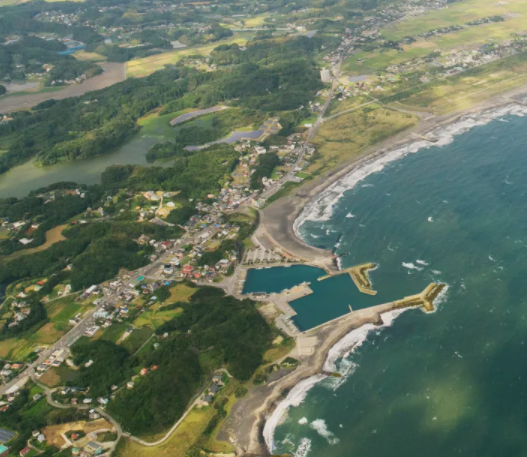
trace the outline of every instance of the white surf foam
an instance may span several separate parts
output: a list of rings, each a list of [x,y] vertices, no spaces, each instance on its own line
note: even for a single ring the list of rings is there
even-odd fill
[[[326,378],[326,375],[318,374],[301,381],[290,391],[285,400],[279,403],[277,407],[271,416],[266,422],[263,432],[264,439],[270,452],[274,452],[274,432],[281,419],[286,413],[291,406],[299,406],[304,400],[309,390],[319,382]]]
[[[302,438],[300,441],[299,445],[294,454],[293,457],[306,457],[308,454],[311,448],[311,442],[312,441],[307,438]]]
[[[328,351],[328,355],[323,367],[324,371],[329,372],[337,372],[339,368],[337,364],[338,360],[345,359],[358,347],[360,347],[367,337],[369,332],[373,330],[381,331],[383,328],[392,326],[395,319],[409,308],[390,311],[382,314],[383,325],[377,326],[370,324],[366,324],[359,328],[353,330],[344,337],[338,342]],[[300,382],[290,391],[285,400],[280,403],[271,416],[266,422],[263,432],[263,437],[270,452],[275,451],[274,438],[274,433],[277,426],[282,418],[291,406],[299,406],[305,399],[310,389],[320,382],[328,378],[328,376],[321,374],[317,374]],[[352,374],[357,366],[354,362],[350,361],[348,376]],[[309,451],[312,443],[306,439],[309,443],[304,445],[303,449],[307,449],[306,454],[298,454],[298,456],[305,456]],[[302,440],[297,451],[297,453],[302,445]],[[342,382],[346,380],[345,375]],[[293,456],[297,456],[296,452]],[[442,293],[437,298],[441,297]]]
[[[339,441],[331,431],[329,431],[327,425],[323,419],[316,419],[315,421],[311,422],[310,427],[316,431],[319,435],[323,437],[327,440],[329,444],[333,445],[338,443]]]
[[[416,263],[424,266],[428,266],[430,264],[425,261],[421,260],[417,259],[419,260],[416,260]]]
[[[303,425],[307,424],[308,423],[308,419],[305,417],[301,418],[298,422],[298,424]]]
[[[323,367],[324,371],[329,372],[338,372],[337,360],[348,357],[354,350],[362,345],[367,338],[370,331],[375,330],[379,330],[386,327],[390,327],[396,318],[406,310],[404,308],[399,310],[395,310],[382,314],[383,326],[378,326],[371,324],[366,324],[358,328],[353,330],[344,337],[329,350],[327,358]]]
[[[434,300],[434,306],[436,310],[447,300],[448,291],[450,287],[448,284],[447,284],[438,295]]]
[[[294,232],[301,238],[299,229],[306,220],[315,221],[325,221],[331,217],[333,208],[347,191],[354,188],[358,183],[370,175],[382,171],[386,165],[407,155],[434,146],[440,147],[452,143],[456,136],[460,135],[477,126],[481,126],[507,115],[514,115],[522,117],[527,114],[527,107],[516,104],[509,104],[500,107],[462,116],[455,122],[446,126],[439,127],[428,134],[429,138],[436,139],[435,144],[423,140],[411,141],[399,147],[389,151],[378,157],[365,162],[345,176],[331,185],[316,198],[306,205],[304,209],[294,223]],[[369,184],[362,185],[369,186]]]
[[[348,213],[346,216],[346,218],[353,218],[356,216],[351,213]]]
[[[411,262],[407,263],[406,262],[402,262],[402,266],[408,269],[412,270],[416,270],[420,271],[424,269],[421,267],[416,266],[415,264]]]

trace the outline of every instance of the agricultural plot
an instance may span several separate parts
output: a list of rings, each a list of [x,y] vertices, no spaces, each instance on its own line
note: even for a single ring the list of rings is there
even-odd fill
[[[172,319],[178,315],[182,312],[182,308],[177,308],[170,310],[149,310],[143,313],[135,319],[134,324],[137,327],[142,327],[147,326],[153,328],[154,330],[161,326],[164,323]]]
[[[457,110],[466,109],[486,98],[523,86],[527,81],[527,53],[523,53],[508,58],[499,60],[443,80],[433,85],[424,85],[421,90],[416,89],[406,97],[399,99],[398,104],[403,105],[409,109],[418,109],[427,108],[438,114],[442,114]]]
[[[388,39],[396,40],[400,40],[408,36],[417,36],[422,33],[435,29],[455,25],[462,25],[471,21],[495,15],[510,16],[518,16],[507,18],[506,22],[500,24],[511,24],[507,21],[513,21],[514,24],[521,22],[520,15],[527,13],[527,4],[522,0],[507,0],[507,2],[498,2],[495,0],[469,0],[461,2],[455,3],[450,3],[447,8],[428,12],[426,14],[406,19],[398,23],[387,26],[382,31],[383,36]],[[477,26],[473,28],[483,28],[486,26]]]
[[[168,65],[173,65],[183,58],[194,55],[207,56],[211,53],[213,49],[220,45],[236,43],[242,45],[247,42],[248,36],[243,36],[236,32],[232,37],[209,44],[201,46],[191,47],[167,52],[143,58],[132,60],[126,63],[126,73],[127,77],[144,77],[150,75],[156,71],[164,69]]]
[[[429,12],[424,15],[407,19],[395,24],[388,26],[381,31],[383,37],[388,40],[400,41],[406,37],[414,37],[416,41],[408,45],[402,45],[403,52],[392,49],[377,49],[371,52],[359,52],[348,59],[344,66],[345,70],[354,74],[369,74],[383,68],[416,58],[423,57],[437,50],[445,51],[451,49],[472,48],[491,43],[497,43],[510,39],[514,33],[525,31],[527,27],[523,18],[527,12],[527,4],[519,0],[514,0],[510,2],[496,2],[492,0],[470,0],[452,4],[447,8]],[[449,26],[464,26],[462,30],[428,38],[420,38],[418,35],[428,31]],[[465,26],[467,22],[495,15],[503,16],[505,20],[501,22],[494,22],[473,26]]]

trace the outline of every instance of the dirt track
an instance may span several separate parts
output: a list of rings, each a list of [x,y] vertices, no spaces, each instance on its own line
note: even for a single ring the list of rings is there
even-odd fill
[[[29,93],[26,95],[14,95],[0,98],[0,114],[4,114],[18,109],[29,108],[49,99],[55,99],[57,100],[82,95],[88,92],[105,88],[114,84],[124,81],[125,75],[124,64],[120,63],[104,63],[100,64],[104,71],[103,73],[87,80],[81,84],[77,84],[66,87],[60,91],[43,93]]]

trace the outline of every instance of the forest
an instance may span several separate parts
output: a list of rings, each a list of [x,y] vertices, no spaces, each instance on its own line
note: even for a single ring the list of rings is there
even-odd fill
[[[23,278],[31,279],[49,276],[62,270],[71,264],[70,280],[73,290],[80,290],[94,284],[98,284],[114,277],[122,267],[133,271],[149,262],[148,256],[152,253],[153,249],[150,245],[140,245],[134,241],[143,234],[154,236],[158,239],[166,239],[178,237],[183,231],[178,227],[160,226],[147,222],[142,223],[118,221],[106,221],[96,223],[75,225],[63,232],[67,239],[51,246],[46,250],[10,260],[0,268],[0,283],[7,284]]]
[[[74,79],[85,73],[89,78],[101,71],[100,67],[90,62],[79,62],[73,57],[69,55],[60,55],[59,52],[66,50],[66,46],[61,42],[57,40],[46,40],[33,36],[25,36],[13,43],[0,45],[0,79],[23,80],[27,74],[34,73],[46,74],[45,63],[53,67],[50,72],[46,75],[46,80],[49,85],[55,79],[67,80]]]
[[[203,198],[208,194],[217,192],[224,181],[228,179],[237,162],[237,154],[232,146],[224,144],[217,144],[197,152],[187,157],[177,157],[171,167],[142,167],[130,165],[108,167],[102,175],[102,186],[109,188],[121,188],[126,187],[130,189],[140,190],[150,188],[160,189],[166,191],[180,191],[182,196],[198,199]]]
[[[221,103],[259,111],[263,113],[273,113],[296,110],[305,105],[321,85],[317,68],[309,58],[293,57],[298,47],[309,50],[312,45],[310,39],[303,37],[286,39],[279,47],[276,43],[258,44],[258,51],[247,51],[251,58],[247,61],[220,71],[205,73],[184,67],[171,68],[142,79],[130,79],[102,90],[91,92],[80,97],[42,104],[33,111],[18,115],[13,121],[0,126],[0,135],[8,146],[8,150],[0,156],[0,174],[34,156],[43,166],[69,160],[82,159],[108,153],[128,140],[131,135],[139,130],[137,120],[152,110],[164,106],[163,113],[175,112],[186,108],[209,107]],[[190,138],[194,139],[195,133],[189,130]],[[301,43],[292,46],[289,41]]]
[[[187,407],[188,403],[205,379],[217,368],[224,367],[236,378],[243,381],[249,379],[263,360],[263,355],[273,338],[271,329],[255,308],[255,303],[249,300],[240,301],[225,295],[221,290],[209,287],[200,287],[192,296],[189,303],[178,303],[184,312],[159,328],[157,334],[161,335],[168,331],[169,336],[157,350],[149,352],[140,362],[142,367],[159,367],[138,381],[132,390],[123,390],[109,405],[109,410],[123,425],[124,429],[136,435],[155,434],[163,431],[174,423]],[[207,365],[203,365],[201,354],[206,355]]]

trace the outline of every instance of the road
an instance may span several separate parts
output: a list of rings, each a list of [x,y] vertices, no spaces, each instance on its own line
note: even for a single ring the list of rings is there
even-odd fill
[[[77,408],[82,410],[93,409],[99,413],[100,415],[111,423],[115,429],[117,434],[117,439],[113,442],[110,445],[106,450],[110,455],[114,450],[122,435],[123,435],[122,428],[119,423],[103,410],[99,407],[91,405],[78,405]],[[57,389],[57,388],[52,389],[47,386],[39,381],[34,374],[31,377],[32,381],[43,389],[46,395],[47,403],[56,408],[63,409],[68,409],[72,406],[59,403],[53,400],[52,395]],[[109,444],[104,443],[106,447]]]
[[[0,396],[14,385],[26,378],[36,379],[35,368],[46,360],[55,350],[67,348],[76,342],[84,333],[86,329],[94,325],[93,315],[96,309],[91,309],[85,314],[80,322],[54,344],[40,353],[38,358],[25,369],[21,374],[0,388]],[[335,95],[335,91],[339,84],[338,77],[343,55],[341,55],[340,59],[333,67],[333,82],[327,98],[314,125],[310,129],[305,140],[300,149],[296,162],[282,179],[268,188],[261,194],[261,198],[268,198],[281,188],[283,184],[295,176],[295,170],[302,162],[311,140],[315,135],[322,122],[326,111]],[[162,274],[156,275],[163,265],[169,261],[172,256],[171,252],[163,252],[150,264],[137,270],[132,274],[130,282],[135,284],[140,276],[157,280],[162,279]],[[208,232],[217,220],[212,220],[207,227],[191,235],[187,233],[177,242],[174,248],[187,244],[190,239],[195,239]],[[199,397],[199,393],[195,401],[182,417],[169,431],[162,439],[155,443],[148,443],[134,437],[132,439],[146,446],[153,446],[161,443],[167,439],[192,408]],[[99,408],[96,408],[99,413],[113,423],[118,430],[119,436],[123,433],[120,426],[114,419]],[[232,293],[235,281],[231,279],[223,284],[216,285]],[[50,404],[57,407],[65,407],[52,401],[49,387],[46,391]],[[106,302],[111,303],[117,299],[118,290],[114,297],[105,297]],[[249,206],[249,202],[244,202],[238,209]],[[236,268],[235,279],[239,268]],[[0,104],[0,113],[2,108]]]
[[[311,140],[315,136],[318,129],[323,121],[325,113],[335,95],[335,91],[339,84],[338,78],[344,53],[339,59],[339,60],[333,67],[333,80],[331,88],[325,102],[320,111],[315,124],[311,127],[303,144],[300,149],[297,159],[295,163],[281,180],[268,187],[261,195],[261,198],[267,199],[279,190],[283,184],[295,177],[296,173],[295,169],[301,165],[305,154],[310,145]]]
[[[55,350],[67,348],[76,342],[84,333],[86,329],[94,325],[93,314],[96,309],[91,309],[86,313],[78,324],[77,324],[67,333],[53,345],[40,353],[38,358],[25,369],[22,373],[0,388],[0,395],[4,395],[11,387],[20,382],[26,378],[31,378],[35,376],[35,368],[46,360]]]

